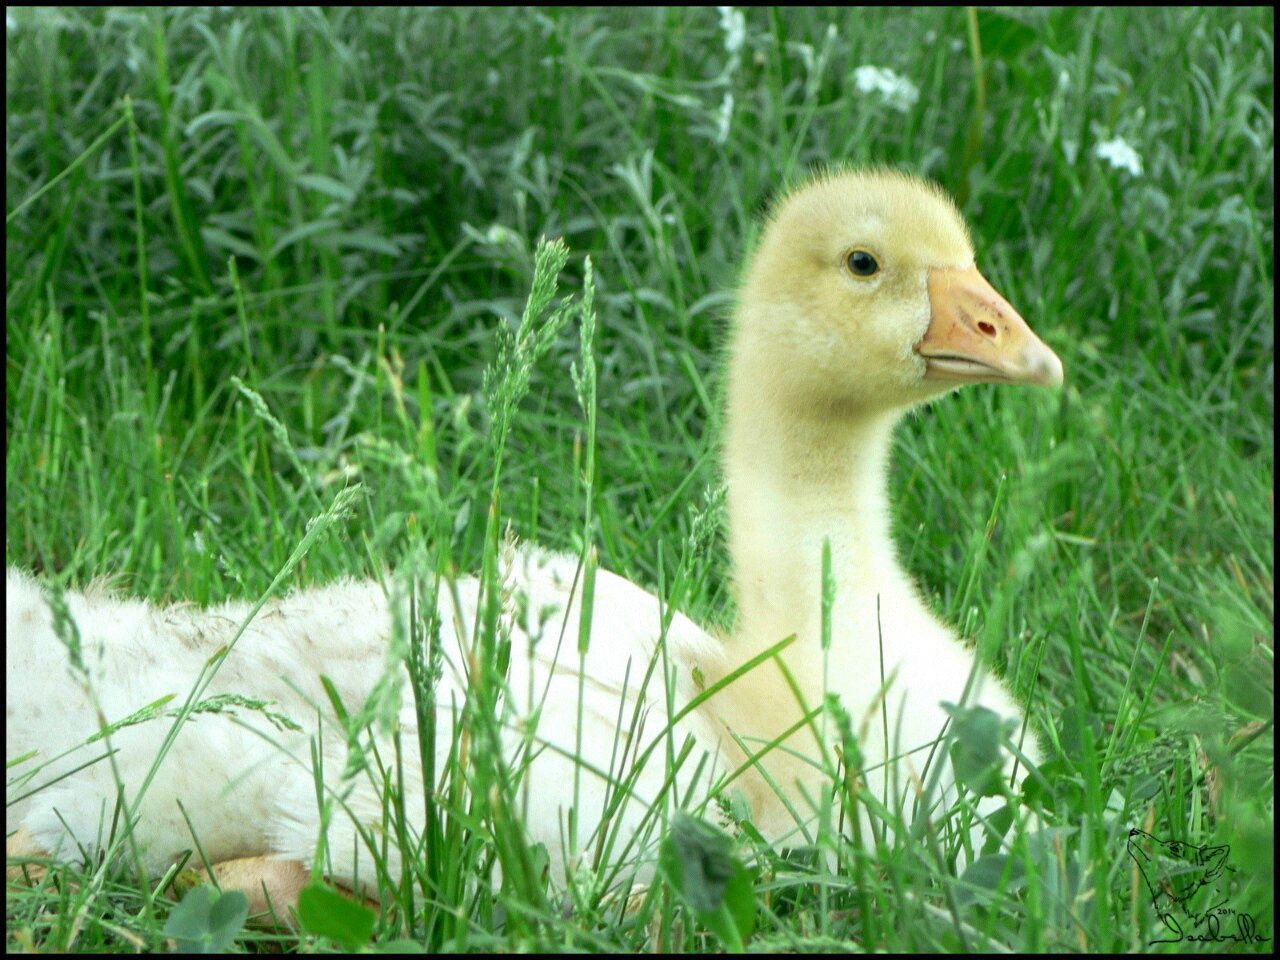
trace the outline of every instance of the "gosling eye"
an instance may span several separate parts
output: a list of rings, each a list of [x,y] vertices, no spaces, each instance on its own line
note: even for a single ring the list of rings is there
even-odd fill
[[[854,250],[848,254],[847,264],[851,273],[860,278],[869,278],[879,272],[880,266],[874,256],[865,250]]]

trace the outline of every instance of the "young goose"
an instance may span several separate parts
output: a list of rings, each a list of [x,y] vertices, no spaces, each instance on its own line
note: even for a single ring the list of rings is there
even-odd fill
[[[944,194],[919,180],[887,172],[847,172],[817,178],[785,197],[768,223],[739,293],[730,350],[726,471],[737,624],[723,639],[711,636],[634,584],[601,570],[595,582],[590,646],[581,662],[577,654],[582,592],[576,560],[525,547],[506,551],[502,629],[512,640],[503,742],[510,755],[528,743],[525,720],[537,711],[536,758],[528,765],[522,797],[527,839],[547,845],[557,883],[565,876],[566,811],[578,795],[579,850],[595,848],[591,834],[621,773],[639,764],[630,801],[609,815],[614,858],[644,858],[626,841],[654,826],[653,802],[667,794],[667,752],[694,746],[674,779],[679,796],[706,791],[715,777],[740,767],[746,755],[795,727],[802,714],[796,694],[772,660],[735,680],[663,733],[682,705],[784,636],[797,638],[781,655],[805,704],[813,708],[832,690],[861,729],[869,787],[881,795],[887,750],[895,783],[909,783],[948,721],[940,702],[960,702],[975,657],[925,606],[896,559],[889,532],[886,468],[893,424],[911,407],[967,382],[1060,384],[1062,364],[978,272],[964,222]],[[342,583],[273,601],[252,621],[205,695],[233,692],[277,700],[276,709],[306,726],[300,735],[273,729],[254,712],[198,714],[182,729],[145,795],[134,835],[148,868],[158,873],[193,842],[176,800],[181,799],[205,851],[227,883],[287,903],[304,881],[321,829],[308,741],[319,716],[327,716],[322,752],[326,786],[341,797],[328,824],[325,872],[340,884],[370,888],[374,867],[357,825],[385,845],[393,879],[400,876],[394,836],[383,836],[380,794],[364,772],[345,780],[346,748],[317,677],[327,674],[348,706],[365,701],[385,669],[388,639],[405,608],[376,583]],[[9,570],[6,670],[10,693],[7,755],[58,756],[98,729],[98,715],[114,721],[167,694],[184,694],[207,657],[234,635],[249,605],[169,609],[98,595],[66,595],[97,707],[69,663],[48,605],[33,579]],[[12,852],[74,856],[99,842],[116,796],[112,768],[97,762],[7,808]],[[737,779],[766,838],[785,843],[798,829],[787,803],[805,819],[826,778],[812,763],[823,751],[808,727],[790,735]],[[440,641],[446,663],[437,686],[436,770],[445,768],[456,712],[465,700],[479,586],[469,577],[439,591]],[[154,719],[116,731],[114,763],[131,798],[143,782],[169,725]],[[966,701],[1018,718],[1018,706],[999,681],[979,675]],[[423,802],[416,750],[406,749],[404,810],[418,830]],[[825,672],[822,645],[822,556],[828,542],[835,588]],[[54,762],[35,782],[49,781],[91,759],[92,746]],[[410,697],[400,711],[403,744],[413,744],[418,723]],[[643,691],[643,677],[656,657],[660,665]]]
[[[911,407],[970,382],[1062,384],[1061,361],[978,272],[965,223],[948,197],[934,186],[898,173],[871,171],[823,176],[797,189],[778,206],[745,273],[731,338],[725,459],[730,543],[739,620],[725,643],[729,661],[740,662],[787,635],[797,639],[782,655],[809,707],[820,705],[824,688],[838,694],[860,737],[871,794],[882,798],[886,739],[889,758],[902,758],[894,775],[904,784],[920,772],[948,717],[940,703],[958,703],[976,663],[972,652],[928,609],[896,558],[892,541],[886,475],[893,427]],[[769,662],[750,685],[730,686],[715,706],[723,724],[749,743],[766,744],[800,720],[801,709],[781,670]],[[806,796],[816,799],[825,779],[812,763],[820,753],[812,733],[802,733],[761,759],[776,784],[800,783]],[[795,827],[776,792],[757,778],[747,781],[758,826],[768,837]],[[1005,687],[979,672],[968,700],[1012,719],[1021,714]],[[821,590],[824,543],[829,543],[834,591],[829,652],[822,651]]]

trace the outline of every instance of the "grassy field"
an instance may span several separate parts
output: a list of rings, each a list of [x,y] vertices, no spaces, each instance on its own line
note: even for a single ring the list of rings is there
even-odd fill
[[[682,607],[701,624],[725,623],[730,603],[717,497],[722,344],[735,276],[771,195],[818,163],[876,161],[933,177],[955,192],[971,222],[984,271],[1064,360],[1069,380],[1060,394],[975,387],[930,407],[899,430],[892,475],[900,552],[938,608],[1015,680],[1053,749],[1042,804],[1055,844],[1036,876],[1010,884],[972,874],[964,884],[910,850],[881,850],[855,874],[798,858],[760,855],[752,949],[1184,951],[1197,943],[1147,947],[1162,929],[1124,845],[1130,827],[1197,845],[1231,845],[1221,896],[1273,936],[1273,21],[1269,10],[1055,10],[1006,15],[960,10],[500,10],[10,10],[7,15],[7,247],[6,560],[70,587],[109,573],[128,592],[162,601],[261,596],[338,493],[358,482],[354,511],[289,570],[288,585],[375,574],[412,556],[450,557],[461,571],[481,566],[493,488],[503,520],[526,540],[581,551],[588,430],[569,367],[583,359],[573,324],[539,358],[509,424],[500,476],[494,477],[492,378],[503,378],[498,332],[520,322],[539,237],[563,237],[571,252],[560,292],[579,296],[588,254],[595,279],[597,388],[590,538],[602,565],[650,588],[683,580]],[[631,917],[589,898],[570,914],[480,885],[378,921],[377,944],[410,938],[433,949],[718,950],[722,942],[662,887]],[[171,894],[140,888],[124,868],[104,875],[62,871],[7,896],[8,948],[76,951],[162,948]],[[332,939],[245,931],[237,942],[250,949],[331,950]],[[887,68],[913,87],[870,89],[865,65]],[[481,822],[469,863],[482,864],[491,845]],[[1273,942],[1216,946],[1268,951]]]

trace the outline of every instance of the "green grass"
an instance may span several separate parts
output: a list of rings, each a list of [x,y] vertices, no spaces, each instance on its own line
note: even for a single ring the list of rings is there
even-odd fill
[[[769,198],[816,163],[885,162],[938,179],[963,201],[986,274],[1065,360],[1069,385],[1059,394],[974,387],[911,418],[899,432],[892,476],[900,551],[938,608],[1013,678],[1054,748],[1043,805],[1062,842],[1054,869],[984,906],[910,850],[841,859],[857,873],[771,858],[755,884],[760,926],[747,947],[819,948],[838,940],[876,949],[1146,950],[1159,925],[1123,849],[1129,826],[1197,844],[1231,843],[1230,903],[1272,937],[1273,709],[1273,21],[1267,11],[1055,10],[1007,16],[958,10],[746,10],[745,45],[731,57],[715,10],[10,10],[7,34],[7,561],[69,586],[111,573],[128,592],[162,601],[261,596],[338,491],[359,481],[356,511],[294,567],[290,584],[316,584],[415,561],[479,570],[491,541],[490,502],[523,538],[566,551],[597,550],[601,567],[670,592],[699,623],[724,624],[730,612],[717,485],[721,348],[734,278]],[[662,888],[632,922],[599,905],[571,917],[469,887],[455,901],[388,913],[375,938],[414,938],[436,949],[714,949],[719,942]],[[122,873],[76,888],[54,881],[7,896],[8,946],[80,951],[162,947],[169,902]],[[563,237],[571,251],[561,290],[580,292],[587,254],[595,273],[595,402],[579,405],[576,317],[529,369],[528,392],[506,419],[500,472],[495,466],[493,377],[510,377],[499,333],[520,321],[539,237]],[[851,82],[861,64],[890,67],[920,89],[904,113]],[[466,842],[448,832],[457,865],[480,865],[508,840],[503,822]],[[1094,147],[1119,135],[1143,158],[1139,176],[1097,158]],[[332,940],[244,933],[253,949],[326,949]],[[721,138],[721,109],[731,92],[732,122]]]

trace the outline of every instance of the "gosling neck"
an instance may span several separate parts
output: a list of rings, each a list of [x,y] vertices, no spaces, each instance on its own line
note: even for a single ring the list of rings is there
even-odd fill
[[[726,457],[730,548],[739,618],[732,636],[734,659],[748,658],[793,633],[797,637],[785,655],[790,666],[805,674],[822,661],[822,558],[824,541],[829,541],[836,592],[832,615],[831,664],[854,663],[870,654],[879,639],[853,626],[876,621],[876,596],[896,598],[905,580],[894,554],[886,477],[893,428],[902,410],[861,411],[811,397],[800,400],[772,387],[767,371],[740,360],[730,372]]]

